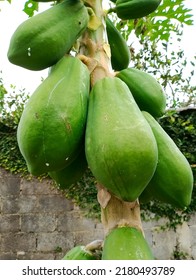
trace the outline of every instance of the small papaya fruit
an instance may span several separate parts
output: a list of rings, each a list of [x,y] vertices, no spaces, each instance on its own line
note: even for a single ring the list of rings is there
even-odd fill
[[[87,163],[84,150],[85,149],[81,149],[81,150],[75,159],[67,166],[61,170],[49,172],[49,176],[55,181],[60,189],[65,189],[69,187],[71,185],[75,183],[81,178],[88,166]]]
[[[85,246],[81,245],[79,245],[75,247],[68,251],[65,255],[62,260],[94,260],[98,259],[92,254],[92,252],[86,249]]]
[[[102,255],[102,260],[154,260],[154,257],[150,247],[143,235],[139,230],[133,227],[118,227],[114,229],[106,236],[106,237],[104,241]]]
[[[19,148],[23,156],[26,161],[29,172],[36,176],[45,173],[62,169],[71,163],[78,154],[83,144],[84,135],[86,123],[90,78],[89,72],[86,66],[77,57],[65,56],[53,67],[50,75],[42,82],[31,96],[24,109],[17,130],[17,137]]]
[[[136,102],[140,109],[141,110],[149,112],[151,115],[155,117],[155,118],[160,117],[164,114],[166,107],[166,96],[161,86],[155,78],[151,75],[143,71],[133,68],[126,68],[128,69],[124,69],[115,75],[117,77],[124,81],[128,86]]]
[[[148,15],[155,11],[157,9],[161,2],[161,0],[117,0],[116,3],[116,10],[117,16],[121,19],[125,20],[134,19],[140,18]]]
[[[7,55],[10,62],[16,65],[32,70],[42,70],[55,64],[58,60],[62,58],[64,54],[69,52],[75,42],[86,28],[88,23],[89,17],[88,12],[82,1],[78,0],[74,1],[70,0],[64,0],[62,3],[55,5],[48,9],[28,19],[18,26],[11,38]]]
[[[148,197],[149,200],[151,197],[159,200],[163,202],[168,203],[176,207],[181,208],[187,207],[190,203],[192,194],[193,186],[193,175],[192,170],[186,158],[179,149],[174,142],[155,119],[147,112],[143,112],[144,116],[150,125],[156,139],[158,148],[158,162],[156,170],[153,176],[148,185],[144,191],[141,196]]]
[[[155,139],[151,129],[149,125],[142,114],[126,84],[118,78],[114,77],[105,77],[95,83],[90,93],[85,140],[85,148],[87,161],[90,169],[97,180],[104,185],[107,190],[115,195],[119,198],[126,201],[134,201],[142,192],[152,177],[156,168],[158,157],[157,147]]]
[[[107,17],[106,18],[106,29],[109,43],[111,51],[111,59],[112,67],[115,71],[119,71],[123,69],[127,68],[130,62],[131,57],[129,48],[128,48],[126,40],[124,38],[114,25],[111,20]]]

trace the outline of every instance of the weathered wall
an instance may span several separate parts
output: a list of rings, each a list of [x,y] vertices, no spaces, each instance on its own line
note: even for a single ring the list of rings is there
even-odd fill
[[[86,244],[94,240],[103,238],[103,231],[102,226],[99,221],[91,220],[84,217],[80,209],[71,202],[66,199],[57,189],[53,188],[49,181],[40,182],[37,180],[28,181],[15,175],[9,173],[0,168],[0,259],[61,259],[66,251],[76,245],[81,244]],[[148,222],[143,222],[144,231],[147,239],[152,248],[157,259],[168,259],[172,258],[173,251],[177,249],[187,254],[188,258],[196,259],[196,214],[189,222],[184,224],[178,228],[176,232],[172,231],[165,231],[163,232],[158,230],[160,223],[164,223],[163,220],[156,222],[152,221]]]

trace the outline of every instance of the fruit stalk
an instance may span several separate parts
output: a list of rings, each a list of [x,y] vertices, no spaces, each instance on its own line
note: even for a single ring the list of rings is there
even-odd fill
[[[86,0],[85,3],[89,8],[89,14],[90,18],[87,30],[83,34],[81,38],[80,45],[79,55],[81,59],[85,63],[86,63],[91,73],[91,87],[96,83],[96,81],[106,76],[114,76],[111,64],[111,54],[107,36],[105,18],[105,14],[102,5],[102,0]]]
[[[106,235],[108,235],[110,231],[117,227],[125,227],[123,226],[133,227],[137,229],[142,232],[143,236],[144,234],[142,227],[140,212],[140,208],[139,201],[137,200],[133,202],[127,202],[119,199],[107,191],[104,186],[98,183],[97,186],[98,193],[97,198],[98,196],[98,201],[101,207],[101,219],[104,229],[105,236]]]

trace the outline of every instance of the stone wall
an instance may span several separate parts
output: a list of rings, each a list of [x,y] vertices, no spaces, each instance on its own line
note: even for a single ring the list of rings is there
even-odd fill
[[[70,201],[67,200],[57,189],[53,188],[49,181],[45,180],[41,182],[37,180],[29,180],[24,179],[0,169],[0,259],[4,260],[15,259],[25,259],[30,260],[37,259],[61,259],[67,250],[79,244],[86,244],[94,240],[103,238],[103,229],[101,223],[98,221],[85,218],[81,210]],[[165,220],[156,221],[143,222],[143,226],[146,237],[157,259],[171,259],[174,251],[177,250],[186,254],[187,259],[196,259],[196,214],[189,222],[184,224],[178,228],[176,232],[172,231],[159,231],[160,225]]]

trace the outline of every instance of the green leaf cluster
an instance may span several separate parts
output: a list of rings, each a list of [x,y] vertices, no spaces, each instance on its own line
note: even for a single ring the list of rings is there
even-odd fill
[[[186,0],[163,0],[155,12],[152,13],[146,17],[134,20],[127,21],[129,34],[133,31],[137,37],[142,40],[147,36],[150,41],[169,41],[170,37],[175,33],[178,33],[181,27],[185,25],[193,25],[193,20],[192,10],[186,7]]]
[[[31,17],[35,14],[34,13],[38,11],[38,3],[31,0],[29,0],[25,2],[23,11],[30,17]]]
[[[16,132],[17,126],[23,110],[25,104],[29,97],[29,95],[25,92],[25,88],[16,92],[16,88],[12,85],[12,93],[8,93],[4,87],[2,78],[0,78],[0,120],[0,166],[11,172],[15,174],[19,173],[24,174],[28,174],[26,164],[23,158],[20,153],[17,142],[16,136]]]
[[[5,95],[7,92],[3,85],[2,79],[0,76],[0,112],[3,110],[4,100]]]

